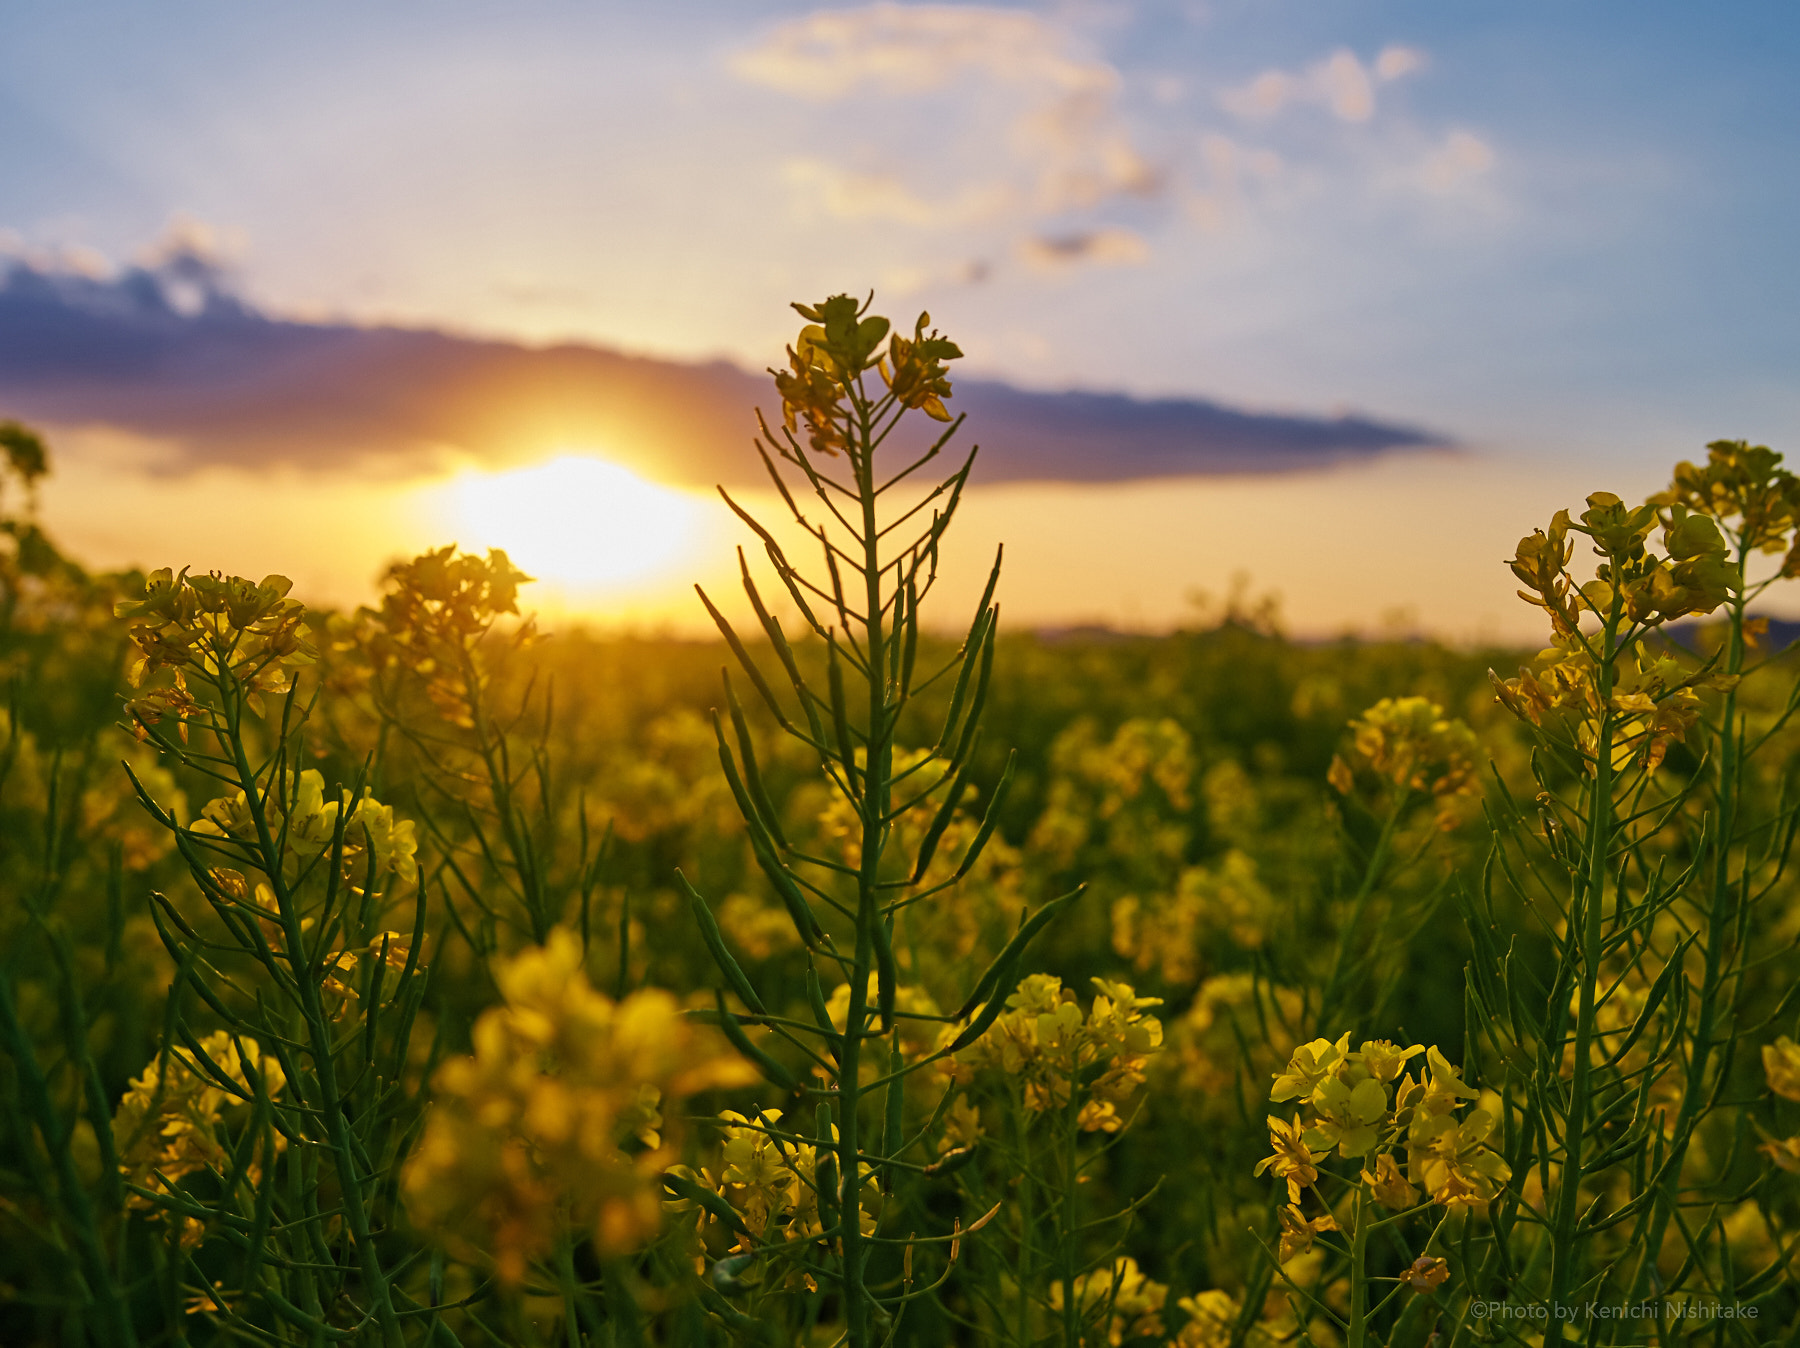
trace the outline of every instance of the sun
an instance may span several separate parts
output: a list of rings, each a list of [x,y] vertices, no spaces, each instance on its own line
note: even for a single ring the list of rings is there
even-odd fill
[[[652,580],[691,555],[706,514],[705,503],[690,494],[651,483],[623,467],[599,458],[570,454],[530,468],[500,473],[468,473],[452,484],[451,508],[465,547],[502,548],[516,565],[543,582],[568,588],[617,589]]]

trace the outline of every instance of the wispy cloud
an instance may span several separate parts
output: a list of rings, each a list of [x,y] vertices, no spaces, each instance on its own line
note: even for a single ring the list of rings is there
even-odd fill
[[[942,87],[971,73],[1073,93],[1109,88],[1117,78],[1109,66],[1071,56],[1065,36],[1046,20],[1028,11],[971,6],[878,4],[856,9],[822,10],[780,24],[759,44],[732,57],[732,68],[743,77],[800,97],[828,102],[868,87],[889,94],[915,93]]]
[[[1428,153],[1417,167],[1417,181],[1430,192],[1444,193],[1456,191],[1471,180],[1485,174],[1495,163],[1495,153],[1484,140],[1470,131],[1456,129],[1447,134],[1441,144]]]
[[[1484,181],[1499,157],[1489,140],[1469,129],[1422,126],[1402,110],[1384,110],[1385,88],[1427,67],[1428,54],[1416,47],[1390,43],[1367,59],[1344,47],[1302,67],[1269,69],[1216,95],[1219,106],[1238,121],[1238,135],[1230,137],[1214,132],[1204,136],[1200,171],[1187,201],[1189,215],[1204,227],[1217,228],[1264,204],[1248,189],[1271,185],[1291,166],[1290,178],[1308,184],[1302,197],[1311,211],[1325,194],[1346,201],[1383,199],[1405,211],[1418,211],[1421,197],[1466,198]],[[1321,142],[1315,127],[1321,113],[1345,131]],[[1256,140],[1281,146],[1288,154],[1277,158],[1270,149],[1244,143]],[[1307,127],[1305,113],[1314,114],[1314,128]]]
[[[981,220],[1022,222],[1098,208],[1115,199],[1154,197],[1165,176],[1137,147],[1119,110],[1121,78],[1114,66],[1083,53],[1070,31],[1030,11],[986,7],[881,3],[860,8],[817,11],[776,25],[758,44],[733,56],[730,67],[744,80],[809,102],[834,103],[854,98],[899,100],[934,95],[958,99],[964,135],[937,137],[930,146],[895,149],[877,168],[848,167],[820,155],[791,160],[787,175],[807,201],[843,218],[880,217],[923,228]],[[957,172],[961,183],[928,191],[913,185],[926,177],[936,185]]]
[[[1217,232],[1237,222],[1244,213],[1248,194],[1277,180],[1284,171],[1283,157],[1267,147],[1247,147],[1223,133],[1210,132],[1200,138],[1198,183],[1186,201],[1189,217],[1208,232]]]
[[[1342,122],[1365,123],[1375,115],[1377,86],[1399,79],[1423,67],[1425,55],[1417,49],[1391,45],[1378,53],[1370,67],[1348,49],[1341,48],[1301,71],[1267,70],[1246,84],[1222,92],[1219,99],[1223,108],[1244,119],[1268,119],[1293,106],[1321,106]]]
[[[807,203],[838,219],[885,219],[920,228],[939,229],[982,222],[1004,214],[1014,203],[1014,195],[1004,183],[968,183],[951,196],[929,199],[915,191],[894,172],[860,172],[843,168],[823,159],[810,157],[790,160],[784,165],[783,175]]]

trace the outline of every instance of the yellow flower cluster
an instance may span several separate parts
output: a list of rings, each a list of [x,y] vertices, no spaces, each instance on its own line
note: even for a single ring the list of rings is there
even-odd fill
[[[362,798],[353,801],[349,790],[342,791],[338,800],[326,802],[322,774],[311,768],[300,773],[291,797],[283,790],[271,791],[266,799],[273,828],[278,820],[285,822],[288,842],[315,852],[329,847],[336,834],[340,815],[348,811],[344,832],[343,870],[353,880],[367,876],[371,851],[377,880],[391,873],[404,883],[412,883],[417,877],[417,842],[414,821],[397,819],[392,808],[375,800],[367,787]],[[246,794],[243,790],[208,803],[190,829],[191,833],[253,841],[257,834]]]
[[[1716,441],[1708,445],[1708,462],[1702,467],[1685,461],[1677,465],[1670,488],[1650,498],[1650,503],[1667,509],[1672,520],[1676,510],[1697,512],[1722,521],[1737,520],[1736,530],[1743,548],[1767,554],[1788,551],[1780,574],[1790,578],[1800,574],[1800,538],[1793,533],[1800,522],[1800,478],[1780,466],[1783,456],[1763,446],[1753,446],[1743,441]]]
[[[1107,741],[1093,720],[1081,717],[1057,736],[1050,753],[1052,773],[1045,807],[1027,842],[1027,852],[1056,868],[1085,866],[1087,848],[1099,847],[1127,873],[1155,877],[1157,884],[1179,867],[1188,849],[1194,753],[1189,734],[1173,719],[1134,718],[1123,723]]]
[[[1329,1215],[1309,1221],[1300,1208],[1304,1191],[1317,1185],[1320,1165],[1335,1147],[1339,1157],[1364,1160],[1360,1180],[1379,1203],[1396,1212],[1418,1204],[1421,1188],[1430,1201],[1450,1209],[1484,1209],[1512,1176],[1504,1159],[1486,1144],[1497,1122],[1486,1110],[1476,1109],[1458,1118],[1459,1103],[1479,1098],[1435,1047],[1401,1047],[1387,1041],[1367,1041],[1353,1051],[1348,1033],[1334,1043],[1320,1038],[1297,1048],[1284,1072],[1277,1073],[1270,1097],[1274,1101],[1300,1100],[1300,1114],[1293,1121],[1268,1116],[1272,1154],[1257,1164],[1256,1175],[1271,1171],[1286,1183],[1290,1208],[1283,1217],[1282,1259],[1304,1252],[1317,1232],[1337,1229]],[[1428,1073],[1422,1083],[1406,1068],[1409,1060],[1425,1053]],[[1403,1175],[1391,1149],[1404,1141],[1407,1165]]]
[[[1352,763],[1334,755],[1327,779],[1340,794],[1348,795],[1355,789],[1355,766],[1366,770],[1401,792],[1428,794],[1437,802],[1439,826],[1448,829],[1460,822],[1479,789],[1480,748],[1474,732],[1461,720],[1447,717],[1440,706],[1421,696],[1382,699],[1350,724]]]
[[[1113,949],[1141,972],[1157,971],[1166,983],[1175,986],[1194,983],[1201,972],[1201,957],[1206,944],[1221,936],[1242,949],[1258,949],[1264,944],[1266,915],[1275,907],[1273,897],[1260,879],[1254,859],[1235,847],[1213,864],[1183,868],[1172,894],[1147,900],[1131,895],[1121,896],[1111,907]]]
[[[879,351],[892,326],[886,318],[864,314],[863,307],[847,295],[836,295],[816,305],[794,304],[794,308],[809,321],[788,351],[790,370],[772,372],[783,403],[783,426],[793,435],[803,420],[812,450],[835,455],[846,445],[845,434],[838,424],[843,393],[870,367],[877,367],[895,402],[902,408],[924,410],[933,420],[950,421],[942,400],[952,395],[945,362],[962,357],[960,348],[934,331],[926,332],[930,314],[920,313],[912,339],[893,335],[885,356]]]
[[[172,1194],[182,1178],[202,1171],[222,1175],[233,1169],[221,1128],[226,1113],[256,1097],[236,1042],[228,1032],[219,1029],[200,1041],[201,1058],[182,1046],[171,1047],[131,1082],[116,1111],[112,1126],[122,1175],[129,1186],[128,1207],[160,1213],[162,1209],[150,1194]],[[276,1059],[258,1053],[253,1066],[271,1100],[283,1090],[286,1079]],[[183,1244],[195,1244],[203,1233],[200,1223],[189,1217],[184,1220]],[[246,1180],[254,1186],[262,1171],[254,1162],[246,1171]],[[238,1089],[227,1091],[206,1062]]]
[[[1684,737],[1702,713],[1697,687],[1727,688],[1736,680],[1726,675],[1696,676],[1669,656],[1650,656],[1637,650],[1621,653],[1614,666],[1614,690],[1604,708],[1599,693],[1597,665],[1588,650],[1572,639],[1558,637],[1512,680],[1494,680],[1498,699],[1513,714],[1537,727],[1558,719],[1571,722],[1577,744],[1590,762],[1597,756],[1601,721],[1608,711],[1615,716],[1610,763],[1615,771],[1637,760],[1652,771],[1661,765],[1670,744]]]
[[[1548,531],[1538,530],[1520,541],[1510,568],[1526,588],[1518,591],[1520,597],[1548,612],[1554,633],[1573,638],[1585,615],[1604,619],[1616,602],[1621,616],[1630,623],[1655,624],[1695,613],[1709,613],[1725,600],[1728,581],[1727,546],[1713,519],[1676,504],[1662,517],[1655,502],[1630,509],[1613,493],[1595,492],[1587,498],[1588,507],[1576,525],[1566,510],[1556,512]],[[1567,570],[1573,555],[1572,531],[1588,535],[1604,561],[1597,569],[1596,579],[1573,588]],[[1666,559],[1647,550],[1648,538],[1661,523]]]
[[[1163,1339],[1164,1329],[1161,1314],[1170,1289],[1144,1275],[1133,1257],[1123,1256],[1115,1259],[1109,1268],[1098,1268],[1073,1280],[1074,1301],[1084,1323],[1104,1311],[1104,1329],[1107,1344],[1115,1345],[1146,1338]],[[1059,1313],[1065,1304],[1061,1282],[1051,1285],[1051,1307]]]
[[[517,615],[517,588],[533,579],[513,565],[503,550],[490,549],[485,558],[443,547],[391,566],[385,576],[386,588],[379,610],[364,609],[337,635],[342,648],[363,651],[376,669],[400,671],[422,679],[426,696],[449,722],[467,729],[474,724],[468,654],[502,616]]]
[[[1143,1084],[1148,1060],[1162,1049],[1162,1023],[1144,1010],[1161,1004],[1160,999],[1137,997],[1130,985],[1094,978],[1096,994],[1085,1017],[1072,993],[1053,975],[1033,974],[1024,979],[1006,1001],[1007,1007],[987,1033],[963,1051],[952,1070],[991,1070],[1018,1084],[1026,1109],[1039,1113],[1069,1105],[1077,1089],[1085,1094],[1076,1120],[1083,1131],[1117,1132],[1129,1121],[1123,1111]]]
[[[393,971],[404,971],[411,953],[411,937],[392,930],[379,933],[363,948],[342,947],[324,956],[321,988],[339,1001],[339,1012],[343,1015],[360,995],[349,979],[364,957],[380,959]],[[216,890],[238,904],[254,911],[262,936],[272,954],[291,963],[309,957],[306,951],[290,952],[287,948],[285,930],[280,920],[278,901],[269,884],[252,884],[241,872],[230,868],[212,868],[207,874]],[[303,917],[300,926],[302,934],[314,928],[315,918]],[[398,985],[389,982],[386,991],[389,999],[399,994]]]
[[[782,1110],[759,1110],[754,1119],[733,1111],[722,1112],[723,1142],[716,1166],[697,1170],[684,1165],[671,1167],[669,1172],[723,1198],[740,1216],[744,1232],[729,1234],[715,1216],[685,1197],[666,1203],[670,1213],[691,1214],[699,1233],[734,1255],[750,1255],[761,1246],[822,1239],[825,1227],[820,1208],[818,1146],[781,1130]],[[859,1190],[859,1228],[865,1236],[874,1234],[881,1210],[881,1196],[872,1171],[863,1177]],[[837,1185],[829,1151],[825,1175],[828,1205],[836,1202]],[[764,1270],[747,1265],[736,1280],[749,1284],[761,1278]],[[812,1276],[802,1273],[792,1278],[793,1285],[816,1289]]]
[[[1578,524],[1560,510],[1549,527],[1521,540],[1510,568],[1526,587],[1518,594],[1550,615],[1553,643],[1514,679],[1494,681],[1500,701],[1517,716],[1541,728],[1550,719],[1570,720],[1578,744],[1591,762],[1596,754],[1603,717],[1616,717],[1611,766],[1622,767],[1635,759],[1654,771],[1671,742],[1685,735],[1701,713],[1697,686],[1728,687],[1733,680],[1723,676],[1698,678],[1669,658],[1647,658],[1633,649],[1619,652],[1611,691],[1602,706],[1595,636],[1583,636],[1582,621],[1604,621],[1615,612],[1626,627],[1647,628],[1687,615],[1710,613],[1727,599],[1736,574],[1719,522],[1737,518],[1742,547],[1770,552],[1783,550],[1800,496],[1800,480],[1778,467],[1780,455],[1734,442],[1717,442],[1705,470],[1684,463],[1677,468],[1673,487],[1633,509],[1606,492],[1592,494]],[[1603,559],[1593,579],[1576,587],[1567,571],[1574,549],[1571,532],[1587,534]],[[1665,558],[1648,549],[1650,536],[1660,525]]]
[[[282,694],[291,686],[291,669],[315,662],[300,602],[287,598],[292,583],[284,576],[271,575],[258,582],[217,573],[194,577],[164,567],[147,577],[144,599],[118,602],[114,613],[127,620],[133,653],[127,674],[132,687],[140,687],[162,668],[173,670],[173,685],[152,689],[126,705],[140,739],[165,715],[176,715],[184,741],[188,717],[198,709],[186,686],[190,674],[213,679],[228,671],[258,708],[261,693]]]
[[[1221,1290],[1209,1289],[1179,1300],[1176,1305],[1188,1317],[1173,1340],[1174,1348],[1271,1348],[1306,1341],[1309,1332],[1295,1321],[1288,1299],[1278,1293],[1270,1295],[1259,1319],[1251,1324],[1241,1339],[1237,1335],[1237,1324],[1243,1310],[1242,1301]],[[1299,1265],[1290,1268],[1290,1276],[1299,1271]]]
[[[1242,1309],[1239,1301],[1223,1291],[1212,1289],[1200,1292],[1197,1296],[1181,1298],[1177,1305],[1189,1317],[1175,1339],[1177,1348],[1232,1348],[1235,1327]]]
[[[486,1252],[502,1279],[512,1285],[567,1232],[586,1232],[604,1253],[631,1249],[656,1231],[660,1218],[659,1176],[671,1157],[662,1137],[664,1109],[703,1089],[750,1083],[755,1070],[686,1020],[669,993],[646,989],[616,1003],[589,985],[579,938],[559,927],[545,944],[492,964],[503,1003],[483,1013],[473,1029],[473,1054],[452,1059],[439,1068],[424,1134],[403,1175],[406,1203],[415,1222],[465,1248]]]

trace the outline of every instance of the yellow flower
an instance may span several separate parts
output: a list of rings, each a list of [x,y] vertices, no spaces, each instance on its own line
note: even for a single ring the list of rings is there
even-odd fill
[[[1493,1117],[1483,1110],[1473,1110],[1460,1122],[1446,1113],[1433,1113],[1421,1108],[1414,1116],[1407,1139],[1409,1176],[1431,1194],[1433,1201],[1447,1208],[1484,1208],[1513,1174],[1502,1157],[1484,1144],[1496,1125]]]
[[[1269,1098],[1276,1103],[1297,1097],[1309,1096],[1347,1055],[1350,1035],[1346,1034],[1334,1044],[1326,1039],[1317,1039],[1299,1047],[1294,1051],[1286,1072],[1277,1074]]]
[[[1327,781],[1339,794],[1348,795],[1355,790],[1355,781],[1353,771],[1340,755],[1334,753],[1327,774]]]
[[[1800,482],[1781,465],[1782,456],[1761,445],[1753,446],[1744,441],[1716,441],[1708,445],[1708,462],[1702,467],[1685,461],[1676,466],[1671,487],[1651,498],[1653,504],[1698,512],[1720,520],[1736,520],[1746,547],[1771,554],[1783,551],[1800,516]],[[1684,522],[1672,512],[1670,516],[1672,534]],[[1669,549],[1671,556],[1681,555],[1671,538]],[[1783,574],[1793,575],[1784,565]]]
[[[1277,1177],[1286,1180],[1290,1202],[1298,1204],[1303,1188],[1316,1183],[1318,1176],[1317,1163],[1324,1158],[1325,1153],[1311,1150],[1305,1140],[1305,1131],[1297,1121],[1288,1122],[1274,1116],[1268,1116],[1267,1121],[1273,1153],[1257,1164],[1254,1174],[1260,1176],[1271,1169]]]
[[[377,879],[391,872],[404,882],[411,883],[417,875],[415,823],[395,818],[393,808],[374,800],[366,787],[363,798],[352,805],[349,791],[342,792],[338,801],[326,802],[323,775],[316,769],[305,769],[292,782],[291,791],[279,785],[270,789],[264,803],[271,828],[285,822],[288,844],[318,851],[330,846],[336,834],[339,814],[349,807],[344,839],[343,873],[354,882],[366,874],[365,848],[372,848]],[[256,837],[254,818],[244,791],[205,804],[190,832],[252,840]]]
[[[1168,1288],[1144,1275],[1133,1258],[1125,1256],[1115,1259],[1110,1269],[1097,1269],[1074,1279],[1074,1301],[1086,1317],[1104,1305],[1108,1308],[1105,1330],[1108,1344],[1121,1346],[1127,1339],[1162,1338],[1161,1312],[1167,1298]],[[1062,1283],[1052,1282],[1050,1292],[1052,1310],[1061,1311],[1063,1304]]]
[[[1454,1108],[1458,1100],[1473,1100],[1479,1098],[1479,1094],[1460,1079],[1455,1068],[1448,1063],[1435,1045],[1427,1050],[1429,1077],[1419,1108],[1426,1113],[1446,1113]]]
[[[964,1096],[958,1095],[945,1112],[943,1124],[943,1135],[939,1144],[940,1154],[975,1144],[983,1132],[979,1110]]]
[[[1241,1311],[1241,1304],[1228,1294],[1215,1288],[1200,1292],[1197,1296],[1180,1298],[1177,1305],[1189,1317],[1176,1338],[1177,1348],[1231,1348],[1234,1328]]]
[[[1340,1230],[1334,1217],[1328,1213],[1309,1221],[1297,1205],[1290,1204],[1277,1212],[1281,1228],[1279,1252],[1280,1261],[1284,1263],[1310,1251],[1316,1234]]]
[[[1356,1056],[1373,1078],[1385,1084],[1390,1084],[1396,1080],[1410,1059],[1425,1051],[1424,1045],[1416,1045],[1403,1049],[1388,1040],[1363,1041]]]
[[[143,1073],[131,1082],[115,1113],[113,1128],[121,1172],[127,1184],[139,1189],[168,1192],[187,1175],[209,1170],[223,1174],[233,1169],[221,1125],[224,1114],[254,1094],[237,1046],[228,1032],[220,1029],[200,1040],[200,1051],[243,1095],[225,1090],[197,1056],[184,1047],[175,1047],[148,1065]],[[276,1059],[258,1054],[254,1067],[271,1099],[279,1095],[286,1084],[282,1069]],[[160,1214],[163,1210],[142,1193],[128,1194],[128,1206]],[[190,1221],[187,1230],[197,1244],[201,1229]],[[260,1164],[249,1169],[260,1175]]]
[[[1790,1100],[1800,1101],[1800,1047],[1790,1038],[1782,1035],[1773,1045],[1765,1045],[1762,1050],[1762,1058],[1769,1087],[1775,1094]]]
[[[308,642],[303,605],[286,597],[292,582],[272,574],[259,583],[215,573],[193,577],[164,568],[147,577],[144,599],[118,603],[114,613],[128,622],[130,640],[135,648],[128,670],[129,682],[137,687],[162,668],[172,668],[178,681],[189,672],[208,679],[222,675],[227,668],[256,707],[258,692],[286,692],[291,667],[312,663],[316,656]],[[142,719],[155,722],[154,692],[149,697],[152,714]]]
[[[764,1130],[778,1123],[782,1113],[777,1109],[762,1112],[763,1125],[758,1125],[739,1114],[727,1111],[719,1117],[729,1123],[723,1154],[720,1192],[724,1193],[744,1215],[746,1224],[759,1237],[793,1205],[798,1179],[779,1145]]]
[[[1317,1115],[1314,1126],[1306,1132],[1307,1145],[1328,1151],[1334,1144],[1343,1158],[1362,1156],[1375,1145],[1379,1134],[1378,1125],[1387,1112],[1388,1098],[1386,1088],[1374,1077],[1366,1077],[1352,1087],[1336,1076],[1323,1080],[1307,1102]]]
[[[963,1062],[948,1069],[955,1075],[965,1066],[994,1071],[1016,1083],[1028,1112],[1041,1113],[1071,1104],[1080,1085],[1088,1097],[1077,1107],[1077,1125],[1085,1131],[1117,1132],[1127,1122],[1127,1107],[1142,1086],[1150,1057],[1161,1051],[1163,1040],[1161,1021],[1143,1013],[1161,999],[1141,997],[1127,984],[1094,979],[1097,993],[1086,1017],[1070,992],[1053,975],[1028,976],[1006,1000],[1009,1008],[986,1034],[962,1053]]]
[[[1362,1181],[1369,1185],[1376,1200],[1391,1211],[1401,1211],[1412,1207],[1419,1202],[1419,1191],[1405,1179],[1391,1153],[1383,1152],[1376,1159],[1374,1173],[1366,1169],[1361,1172]]]
[[[1167,985],[1192,984],[1202,968],[1209,948],[1222,938],[1243,949],[1255,949],[1264,945],[1269,914],[1277,904],[1259,876],[1254,860],[1235,847],[1216,861],[1182,869],[1172,892],[1145,897],[1122,895],[1112,905],[1112,948],[1141,972],[1157,971]]]
[[[412,938],[400,932],[386,930],[371,941],[367,948],[367,954],[382,961],[392,970],[404,970],[410,955]]]

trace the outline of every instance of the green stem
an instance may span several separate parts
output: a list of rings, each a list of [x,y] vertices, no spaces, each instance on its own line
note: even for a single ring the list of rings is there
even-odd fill
[[[1612,759],[1615,724],[1610,702],[1613,690],[1617,632],[1623,602],[1616,590],[1605,622],[1596,677],[1599,721],[1589,811],[1588,856],[1580,909],[1570,916],[1581,921],[1582,931],[1579,954],[1582,961],[1571,1089],[1563,1137],[1563,1163],[1551,1233],[1552,1255],[1550,1298],[1551,1320],[1546,1332],[1545,1348],[1556,1348],[1563,1340],[1563,1325],[1556,1312],[1566,1305],[1575,1281],[1578,1210],[1584,1170],[1584,1143],[1591,1092],[1591,1062],[1609,860],[1614,829],[1612,814]]]
[[[1035,1218],[1034,1209],[1036,1174],[1031,1155],[1029,1117],[1022,1100],[1016,1103],[1013,1113],[1017,1124],[1019,1144],[1020,1235],[1016,1277],[1017,1315],[1016,1343],[1022,1348],[1028,1348],[1031,1342],[1029,1289],[1032,1284],[1032,1238]]]
[[[1736,917],[1729,869],[1731,842],[1736,826],[1740,770],[1736,716],[1736,689],[1725,691],[1720,719],[1715,821],[1709,844],[1713,848],[1710,899],[1701,988],[1686,1083],[1670,1139],[1659,1201],[1648,1229],[1644,1254],[1633,1297],[1645,1298],[1678,1196],[1682,1166],[1701,1108],[1707,1096],[1706,1078],[1719,1017],[1726,948]],[[1725,672],[1736,677],[1743,669],[1748,549],[1740,541],[1729,613],[1729,633]]]
[[[1341,930],[1333,964],[1321,1002],[1321,1024],[1330,1025],[1335,1020],[1337,995],[1350,957],[1350,947],[1385,866],[1393,837],[1411,793],[1402,788],[1398,793],[1371,853],[1357,892],[1353,897],[1350,917]]]
[[[1355,1187],[1351,1237],[1351,1302],[1346,1348],[1366,1348],[1368,1340],[1368,1289],[1366,1267],[1366,1245],[1371,1224],[1366,1220],[1364,1188],[1360,1181]]]
[[[491,732],[491,723],[486,713],[482,676],[466,646],[460,649],[463,683],[478,751],[488,778],[490,793],[505,842],[518,878],[520,899],[526,910],[534,942],[541,945],[547,942],[550,924],[541,878],[532,862],[519,827],[509,774],[496,757],[498,742]]]
[[[887,691],[883,677],[885,639],[881,599],[881,569],[871,446],[872,430],[868,404],[859,392],[852,395],[857,420],[850,453],[860,502],[864,551],[865,619],[868,707],[866,750],[857,803],[861,827],[855,948],[838,1086],[841,1104],[838,1156],[847,1348],[868,1348],[873,1343],[864,1273],[864,1244],[860,1228],[861,1167],[859,1161],[860,1050],[866,1034],[868,980],[874,963],[874,924],[880,921],[880,869],[884,848],[889,735]],[[844,763],[846,782],[857,783],[854,762]]]
[[[583,1348],[576,1302],[577,1296],[573,1257],[573,1237],[565,1234],[557,1241],[557,1265],[558,1285],[563,1303],[564,1331],[568,1348]]]
[[[271,828],[257,776],[247,760],[241,731],[242,695],[235,678],[227,671],[220,675],[218,686],[226,716],[226,740],[257,834],[258,845],[274,894],[290,958],[320,1094],[320,1111],[326,1119],[328,1142],[342,1195],[344,1214],[352,1234],[356,1258],[386,1348],[401,1348],[403,1336],[369,1223],[363,1176],[359,1173],[345,1103],[337,1081],[331,1029],[311,963],[302,958],[305,949],[300,913],[283,873],[282,856]]]
[[[1079,1170],[1076,1150],[1078,1143],[1077,1121],[1079,1105],[1074,1097],[1072,1081],[1070,1102],[1063,1112],[1062,1129],[1064,1189],[1059,1238],[1063,1302],[1063,1323],[1065,1348],[1080,1348],[1081,1336],[1080,1313],[1075,1294],[1076,1269],[1078,1257],[1077,1245],[1080,1223],[1077,1209]]]
[[[112,1277],[88,1195],[74,1164],[68,1128],[59,1117],[32,1044],[15,1014],[11,983],[0,973],[0,1032],[20,1083],[25,1103],[55,1166],[58,1191],[78,1248],[88,1293],[97,1301],[101,1321],[106,1327],[107,1342],[127,1348],[136,1343],[135,1332],[118,1285]]]

